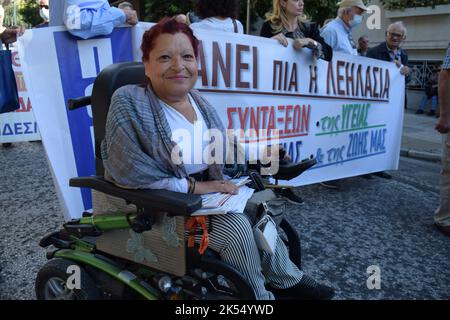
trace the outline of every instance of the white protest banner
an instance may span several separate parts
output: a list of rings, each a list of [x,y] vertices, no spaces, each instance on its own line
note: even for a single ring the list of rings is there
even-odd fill
[[[318,164],[297,178],[288,184],[301,185],[398,168],[403,113],[404,79],[394,64],[336,53],[331,63],[313,60],[309,48],[297,52],[290,46],[284,48],[274,40],[251,36],[205,31],[195,33],[201,41],[199,60],[199,78],[196,86],[217,110],[227,129],[255,129],[253,136],[243,137],[242,142],[281,140],[294,162],[312,156],[317,157]],[[90,109],[67,110],[67,99],[91,94],[94,78],[105,67],[113,63],[128,61],[141,61],[140,38],[150,24],[141,23],[133,28],[118,28],[109,36],[86,40],[75,39],[62,28],[50,28],[27,31],[20,41],[21,58],[26,81],[32,101],[36,101],[35,114],[54,176],[57,189],[67,219],[79,217],[83,211],[91,208],[90,191],[68,187],[69,178],[95,174],[94,165],[93,130]],[[279,129],[279,137],[268,136],[271,129]],[[35,52],[31,56],[25,52]]]
[[[37,124],[32,109],[31,101],[24,81],[18,53],[16,47],[11,46],[10,48],[12,53],[12,64],[16,79],[18,89],[20,108],[12,112],[0,114],[0,143],[31,141],[36,141],[41,140]]]

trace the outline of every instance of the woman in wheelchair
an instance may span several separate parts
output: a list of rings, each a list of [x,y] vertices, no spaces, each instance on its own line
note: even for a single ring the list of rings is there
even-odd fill
[[[117,90],[113,95],[107,121],[105,138],[102,143],[102,154],[105,170],[105,177],[118,186],[135,189],[165,189],[185,193],[204,194],[212,192],[237,194],[237,186],[224,180],[222,173],[223,165],[206,161],[195,162],[190,158],[195,158],[195,152],[202,152],[210,141],[190,144],[185,139],[201,132],[201,138],[210,129],[215,129],[225,136],[225,131],[221,121],[214,108],[194,88],[198,74],[197,56],[199,43],[189,27],[170,18],[166,18],[144,33],[141,46],[145,71],[148,81],[147,86],[128,85]],[[335,292],[332,288],[319,284],[301,271],[289,258],[288,251],[282,240],[278,237],[274,255],[258,251],[249,220],[244,214],[225,214],[210,216],[211,231],[209,235],[209,247],[218,253],[222,260],[241,272],[249,282],[255,293],[257,299],[273,299],[279,296],[312,299],[331,299]],[[177,144],[172,139],[174,131],[184,130],[183,141]],[[174,155],[179,155],[181,150],[182,162],[173,161]],[[192,175],[204,177],[195,181]],[[224,145],[223,155],[227,154]]]

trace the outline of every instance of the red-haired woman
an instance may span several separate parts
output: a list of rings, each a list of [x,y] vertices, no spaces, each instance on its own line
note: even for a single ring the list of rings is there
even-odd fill
[[[186,134],[184,138],[193,138],[196,130],[201,130],[203,137],[208,137],[210,130],[216,130],[225,138],[225,130],[215,110],[193,87],[197,80],[198,70],[196,59],[198,52],[198,41],[188,26],[167,17],[145,33],[141,45],[148,84],[143,86],[129,85],[118,89],[113,95],[107,121],[105,138],[102,144],[102,154],[105,170],[105,177],[119,186],[136,189],[166,189],[179,192],[201,194],[216,192],[236,194],[237,187],[223,178],[222,172],[224,159],[212,161],[201,156],[201,161],[195,161],[197,155],[204,155],[204,151],[212,141],[207,139],[202,143],[188,143],[184,140],[177,144],[172,138],[175,131],[183,130]],[[333,297],[333,289],[319,284],[307,276],[292,263],[288,255],[288,251],[282,240],[278,237],[274,255],[258,251],[250,223],[244,214],[231,213],[212,216],[211,222],[212,230],[209,235],[209,247],[220,254],[221,259],[241,272],[248,280],[258,299],[274,299],[273,293],[290,295],[298,298],[327,299]],[[173,161],[173,154],[179,155],[181,150],[182,162]],[[198,181],[193,181],[192,175],[200,176],[205,177]],[[266,278],[270,284],[269,292],[265,286]],[[226,149],[221,154],[225,157]],[[224,142],[223,149],[227,148]]]

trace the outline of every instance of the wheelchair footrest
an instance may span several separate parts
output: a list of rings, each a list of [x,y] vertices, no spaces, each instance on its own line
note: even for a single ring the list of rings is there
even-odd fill
[[[102,233],[96,229],[93,225],[80,224],[78,220],[74,220],[63,225],[64,229],[71,235],[78,237],[91,236],[95,237],[101,235]]]

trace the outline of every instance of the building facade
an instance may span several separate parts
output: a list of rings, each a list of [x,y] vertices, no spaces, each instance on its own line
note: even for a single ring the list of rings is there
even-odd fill
[[[370,42],[370,47],[377,45],[385,40],[385,32],[388,25],[397,21],[402,21],[407,28],[407,37],[403,44],[403,48],[408,52],[409,58],[409,63],[412,70],[411,80],[408,85],[408,108],[413,109],[417,109],[424,92],[425,83],[435,67],[441,64],[450,41],[450,4],[440,5],[433,7],[408,8],[404,10],[387,10],[381,5],[379,0],[373,0],[368,3],[369,6],[375,6],[375,14],[380,13],[380,21],[379,29],[368,29],[375,20],[371,17],[372,11],[364,21],[363,25],[355,29],[353,34],[356,40],[363,35],[368,35]]]

